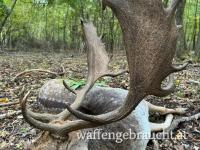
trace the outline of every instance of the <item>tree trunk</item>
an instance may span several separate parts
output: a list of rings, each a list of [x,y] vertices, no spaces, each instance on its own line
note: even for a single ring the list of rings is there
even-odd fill
[[[7,14],[6,16],[1,24],[0,29],[0,34],[2,32],[3,28],[5,25],[8,19],[12,13],[14,9],[17,2],[17,0],[14,0],[14,1],[9,13],[8,12],[8,16]]]
[[[195,57],[196,55],[199,61],[200,59],[200,17],[199,19],[199,31],[197,36],[197,40],[195,48]]]
[[[68,9],[64,16],[64,21],[63,34],[63,49],[66,50],[67,46],[66,34],[67,20]]]
[[[110,57],[112,58],[113,57],[114,45],[114,15],[112,12],[112,16],[111,19],[109,23],[110,29],[110,38],[109,36],[110,41],[109,39],[110,45],[110,49],[109,47],[110,53]]]
[[[195,50],[196,42],[196,36],[197,32],[196,34],[197,30],[197,20],[198,6],[198,0],[196,0],[196,6],[195,13],[194,22],[193,35],[193,41],[192,50]]]
[[[183,26],[180,30],[179,28],[179,33],[177,46],[177,50],[176,54],[178,58],[182,58],[180,57],[185,54],[187,48],[186,44],[185,37],[184,27]],[[182,25],[182,27],[184,23],[183,22],[184,12],[186,1],[186,0],[182,0],[179,5],[177,9],[176,16],[176,21],[177,25]]]
[[[2,31],[8,19],[12,13],[16,5],[17,1],[18,0],[14,0],[14,1],[11,7],[10,11],[6,16],[0,25],[0,32],[1,36],[0,40],[1,38],[0,43],[0,51],[3,49],[3,45],[2,34],[3,36]]]

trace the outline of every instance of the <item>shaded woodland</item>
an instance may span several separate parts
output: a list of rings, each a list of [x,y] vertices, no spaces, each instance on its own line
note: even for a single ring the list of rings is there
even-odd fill
[[[129,149],[142,150],[200,150],[200,33],[200,0],[93,0],[0,0],[0,149],[17,150],[29,149],[34,150],[107,150],[125,150]],[[112,139],[98,139],[87,137],[83,139],[79,138],[79,133],[95,133],[96,129],[100,129],[100,134],[107,133],[126,133],[130,129],[136,134],[144,133],[144,137],[122,139],[121,143],[116,142],[116,136]],[[165,133],[169,134],[173,137],[164,138]],[[152,138],[152,135],[162,136]]]
[[[80,54],[85,52],[85,46],[83,39],[81,28],[80,19],[89,20],[93,21],[97,28],[99,33],[103,38],[103,42],[106,43],[106,49],[111,53],[118,51],[123,51],[124,49],[121,30],[118,22],[111,10],[107,9],[102,11],[101,1],[97,0],[87,0],[83,1],[75,0],[69,0],[65,1],[61,0],[53,0],[49,1],[45,0],[0,0],[0,17],[1,25],[0,30],[1,34],[0,38],[1,46],[1,51],[29,51],[33,52],[40,51],[50,51],[72,53]],[[180,58],[188,58],[188,56],[192,56],[195,60],[199,60],[200,56],[200,4],[199,0],[183,0],[179,5],[176,15],[176,21],[179,26],[180,24],[180,34],[177,47],[177,56]],[[169,4],[170,0],[166,0],[164,1],[166,8]]]

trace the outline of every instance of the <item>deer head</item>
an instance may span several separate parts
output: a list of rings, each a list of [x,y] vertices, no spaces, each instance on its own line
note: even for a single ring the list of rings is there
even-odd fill
[[[170,80],[168,85],[164,87],[161,86],[163,80],[172,73],[183,70],[188,65],[186,64],[178,67],[172,64],[173,58],[175,53],[177,38],[177,27],[175,23],[174,15],[178,4],[180,0],[173,0],[171,4],[168,8],[164,8],[161,0],[103,0],[103,7],[108,6],[111,8],[118,19],[122,29],[129,67],[130,81],[130,89],[128,95],[120,107],[113,111],[95,116],[82,113],[76,110],[78,109],[84,100],[86,95],[98,79],[105,76],[109,76],[114,77],[122,74],[128,71],[123,71],[118,73],[112,74],[108,69],[109,58],[106,52],[104,45],[101,40],[97,35],[96,29],[92,23],[82,23],[87,46],[88,48],[88,72],[87,83],[85,87],[79,91],[74,91],[64,82],[65,87],[73,93],[76,94],[76,99],[71,106],[67,106],[67,110],[65,110],[59,114],[55,115],[47,114],[40,114],[32,112],[26,106],[26,102],[29,94],[28,92],[21,102],[22,109],[22,113],[27,122],[39,129],[61,136],[65,136],[70,132],[86,128],[96,127],[102,125],[118,121],[128,116],[142,100],[146,95],[165,96],[171,93],[174,89],[173,80]],[[80,119],[70,121],[68,118],[72,114]]]

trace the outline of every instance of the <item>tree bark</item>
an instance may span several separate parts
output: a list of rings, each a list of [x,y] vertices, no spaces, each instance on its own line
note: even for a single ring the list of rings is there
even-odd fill
[[[200,58],[200,17],[199,19],[199,31],[197,36],[197,40],[195,48],[195,57],[196,55],[199,60]]]
[[[63,49],[66,50],[67,46],[66,34],[67,20],[68,10],[67,10],[64,17],[64,21],[63,34]]]
[[[195,13],[194,22],[193,35],[193,41],[192,50],[195,50],[196,43],[196,39],[197,25],[197,19],[198,5],[198,0],[196,0],[196,6]]]
[[[185,35],[184,28],[183,26],[180,30],[179,28],[179,33],[177,46],[177,50],[176,54],[178,58],[182,58],[180,57],[185,54],[187,48],[186,44]],[[184,23],[183,22],[184,12],[186,1],[186,0],[182,0],[179,5],[177,9],[176,16],[176,21],[177,25],[182,25],[182,27]]]
[[[48,35],[48,28],[47,30],[48,26],[48,10],[46,5],[45,10],[45,37],[47,42],[49,40]]]

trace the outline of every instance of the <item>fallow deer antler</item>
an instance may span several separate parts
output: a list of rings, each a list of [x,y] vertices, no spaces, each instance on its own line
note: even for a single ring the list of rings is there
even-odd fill
[[[84,88],[79,91],[75,91],[73,90],[63,81],[64,86],[70,91],[75,94],[76,94],[76,98],[74,102],[71,106],[74,110],[75,109],[79,108],[89,90],[93,87],[96,81],[100,78],[105,76],[109,76],[114,77],[125,73],[129,71],[123,71],[116,73],[111,73],[108,69],[109,58],[104,45],[101,41],[101,40],[97,35],[96,29],[92,23],[84,23],[86,24],[82,24],[84,29],[84,33],[86,40],[86,41],[88,48],[88,77],[87,82]],[[28,122],[32,125],[36,127],[41,129],[50,131],[53,133],[57,132],[58,127],[56,128],[55,129],[55,125],[49,124],[44,123],[39,121],[46,121],[63,120],[67,119],[71,113],[67,110],[66,110],[57,115],[43,114],[35,113],[26,108],[26,103],[29,93],[28,93],[21,102],[22,109],[22,113],[27,121]],[[66,126],[65,124],[63,127],[70,125],[69,121]],[[73,121],[73,123],[71,122],[72,125],[75,125]]]
[[[85,97],[88,92],[94,85],[97,80],[102,77],[107,76],[113,77],[118,76],[127,72],[129,72],[125,70],[117,73],[111,73],[108,68],[109,60],[108,54],[107,53],[105,49],[105,45],[101,42],[101,38],[97,36],[97,32],[96,29],[92,23],[83,24],[83,22],[82,21],[82,25],[84,29],[84,33],[88,50],[87,56],[88,64],[88,73],[87,82],[85,86],[82,90],[76,92],[77,97],[73,104],[71,104],[71,107],[74,109],[78,109],[85,98]],[[62,116],[61,119],[66,119],[70,114],[67,110],[65,111],[63,111],[60,116]]]
[[[145,2],[140,1],[128,0],[121,1],[117,0],[104,0],[104,6],[107,5],[111,7],[114,13],[115,13],[121,24],[125,42],[127,52],[130,74],[130,87],[129,94],[122,107],[115,111],[104,115],[95,116],[84,114],[76,110],[74,110],[68,106],[67,109],[74,115],[78,118],[88,121],[101,123],[104,119],[104,123],[116,121],[127,116],[137,105],[141,101],[144,96],[149,95],[153,95],[162,97],[168,95],[173,92],[174,88],[173,80],[171,77],[169,84],[165,88],[161,87],[162,82],[166,77],[172,73],[183,70],[189,64],[187,63],[180,67],[176,67],[171,64],[174,56],[176,46],[177,38],[177,28],[174,22],[174,16],[178,3],[179,5],[180,0],[173,0],[170,6],[166,9],[164,9],[162,2],[158,0]],[[141,9],[146,6],[147,6],[145,11],[138,11]],[[131,28],[131,25],[134,25],[135,30]],[[132,95],[129,97],[130,93]],[[131,12],[130,7],[132,10]]]
[[[29,115],[26,106],[26,96],[22,102],[22,111],[25,118],[28,122],[38,128],[55,133],[59,132],[61,134],[85,128],[95,127],[101,125],[111,123],[122,119],[129,115],[142,100],[146,95],[165,96],[169,94],[173,91],[174,87],[172,80],[171,80],[166,88],[162,88],[161,85],[164,79],[172,73],[179,71],[185,68],[188,64],[178,67],[173,66],[172,63],[175,52],[177,37],[177,28],[174,16],[177,6],[180,0],[173,0],[170,6],[166,9],[164,8],[161,0],[103,0],[104,6],[109,6],[113,11],[120,23],[122,29],[124,41],[126,49],[129,68],[130,80],[130,87],[128,95],[121,107],[120,107],[113,111],[108,113],[95,116],[84,114],[76,110],[80,105],[84,99],[85,95],[92,87],[97,79],[107,74],[108,57],[106,55],[104,47],[100,40],[96,35],[96,31],[91,24],[86,24],[84,27],[88,48],[90,52],[87,56],[92,60],[89,64],[89,73],[87,85],[78,93],[75,101],[72,105],[67,107],[68,110],[77,117],[84,120],[66,121],[64,123],[55,125],[54,123],[47,124],[39,121]],[[64,120],[68,117],[69,113],[67,110],[58,115],[60,120]]]

